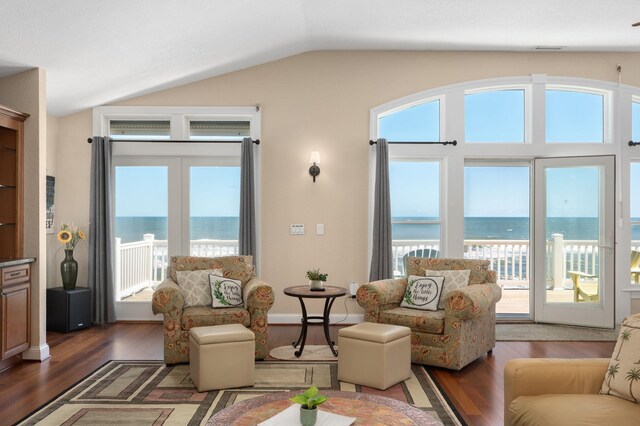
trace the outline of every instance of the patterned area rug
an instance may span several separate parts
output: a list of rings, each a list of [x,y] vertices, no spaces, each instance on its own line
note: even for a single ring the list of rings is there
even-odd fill
[[[603,329],[573,326],[546,324],[496,324],[496,340],[501,341],[616,341],[619,333],[619,326],[614,329]]]
[[[273,358],[280,360],[295,361],[330,361],[337,360],[327,345],[309,345],[305,346],[302,354],[299,358],[295,356],[295,351],[298,350],[290,345],[288,346],[283,346],[272,349],[269,355]],[[337,344],[334,349],[338,349]]]
[[[407,402],[439,419],[445,425],[463,425],[457,413],[438,388],[428,371],[423,366],[412,365],[412,378],[383,391],[337,381],[337,362],[294,362],[262,361],[256,363],[256,382],[254,387],[205,392],[198,392],[189,378],[189,365],[166,366],[160,361],[111,361],[101,368],[23,420],[19,425],[97,425],[108,424],[131,425],[204,425],[213,414],[235,403],[268,393],[304,389],[314,384],[321,389],[374,394]]]

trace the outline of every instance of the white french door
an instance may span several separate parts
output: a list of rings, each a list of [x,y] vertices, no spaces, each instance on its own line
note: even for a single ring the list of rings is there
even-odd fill
[[[165,277],[170,255],[213,256],[235,254],[238,249],[238,225],[240,178],[239,157],[210,157],[144,158],[132,157],[114,157],[114,176],[115,200],[114,219],[115,227],[116,317],[122,320],[154,320],[150,305],[152,291]]]
[[[535,259],[534,320],[544,322],[610,328],[614,328],[614,264],[615,164],[613,155],[588,157],[555,158],[535,159],[534,164],[534,247]]]

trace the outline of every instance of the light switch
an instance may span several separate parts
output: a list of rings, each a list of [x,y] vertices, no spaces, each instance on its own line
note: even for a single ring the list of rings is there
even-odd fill
[[[316,228],[317,227],[316,231],[317,235],[324,235],[325,231],[324,226],[324,224],[317,224]]]
[[[305,227],[304,224],[291,224],[290,227],[290,234],[293,235],[304,235],[305,231]]]

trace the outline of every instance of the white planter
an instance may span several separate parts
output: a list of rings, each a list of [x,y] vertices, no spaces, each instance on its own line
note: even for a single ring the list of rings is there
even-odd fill
[[[319,280],[310,280],[309,283],[310,287],[314,289],[318,289],[322,288],[323,284],[323,282]]]

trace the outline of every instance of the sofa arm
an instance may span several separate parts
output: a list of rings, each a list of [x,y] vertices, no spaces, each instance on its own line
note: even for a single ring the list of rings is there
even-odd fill
[[[445,308],[445,316],[450,316],[461,319],[472,319],[480,317],[488,313],[491,309],[501,298],[501,289],[497,284],[489,283],[477,284],[467,286],[450,292],[446,295]]]
[[[549,394],[598,394],[602,386],[610,359],[606,358],[574,359],[532,358],[534,359],[512,359],[506,363],[504,371],[504,412],[505,426],[510,424],[509,406],[514,399],[520,396],[531,396]]]
[[[246,309],[250,311],[261,310],[268,311],[273,306],[275,298],[273,288],[267,283],[256,278],[253,278],[248,281],[243,290],[243,297]]]
[[[154,314],[162,314],[175,317],[176,318],[180,318],[184,305],[184,297],[179,286],[170,278],[166,278],[156,289],[153,294],[152,301],[152,309]]]
[[[407,286],[407,278],[401,278],[397,279],[388,279],[371,282],[364,284],[358,288],[356,295],[358,304],[365,309],[365,321],[374,322],[378,322],[380,311],[396,307],[401,303]]]

